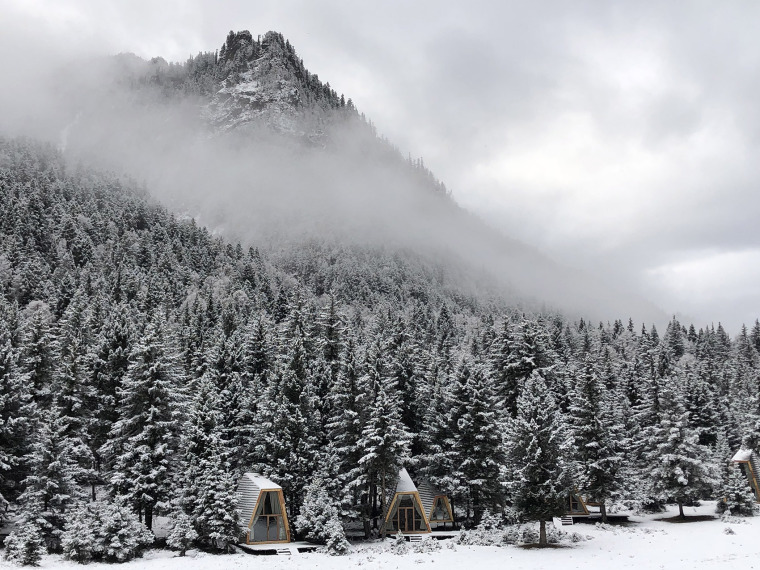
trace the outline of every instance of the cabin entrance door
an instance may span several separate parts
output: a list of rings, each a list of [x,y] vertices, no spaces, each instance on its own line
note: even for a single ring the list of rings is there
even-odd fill
[[[403,533],[414,532],[414,507],[400,507],[398,510],[398,526],[399,530]]]

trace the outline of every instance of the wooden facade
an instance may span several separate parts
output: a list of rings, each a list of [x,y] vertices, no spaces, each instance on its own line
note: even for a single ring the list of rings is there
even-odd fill
[[[401,469],[395,492],[386,510],[383,529],[387,534],[395,534],[399,532],[403,534],[413,534],[430,533],[431,531],[427,516],[421,500],[419,491],[412,481],[406,469]]]
[[[256,473],[247,473],[242,476],[237,489],[238,501],[240,516],[240,524],[245,533],[244,544],[277,544],[291,542],[290,531],[282,488],[273,482]]]
[[[577,490],[570,493],[568,499],[568,509],[565,515],[574,516],[587,516],[590,514],[586,503],[583,498]]]
[[[418,487],[420,498],[427,518],[430,525],[438,524],[453,523],[454,519],[452,510],[448,496],[427,481],[423,481]]]

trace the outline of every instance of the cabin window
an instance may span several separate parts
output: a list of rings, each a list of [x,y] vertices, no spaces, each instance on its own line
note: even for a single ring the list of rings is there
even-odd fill
[[[430,518],[430,522],[441,521],[450,521],[450,515],[447,507],[446,502],[444,497],[436,497],[434,500],[433,506]]]
[[[569,511],[576,513],[581,512],[585,512],[581,505],[579,498],[575,495],[570,495],[570,507]]]
[[[284,518],[282,511],[279,493],[276,491],[263,491],[258,503],[250,534],[250,542],[268,542],[283,541],[287,540]]]

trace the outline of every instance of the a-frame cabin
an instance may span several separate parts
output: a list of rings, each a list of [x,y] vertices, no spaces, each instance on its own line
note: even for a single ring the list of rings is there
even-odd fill
[[[590,513],[586,503],[583,498],[577,490],[575,490],[569,494],[567,505],[568,509],[566,513],[567,516],[588,516]]]
[[[757,502],[760,502],[760,471],[758,470],[759,464],[757,455],[750,449],[741,449],[733,456],[732,461],[739,464],[744,472],[753,491]]]
[[[431,532],[425,511],[417,488],[406,470],[402,468],[399,473],[395,492],[388,505],[384,519],[384,530],[386,534],[395,534],[399,532],[403,534],[418,534]]]
[[[247,473],[242,476],[237,488],[238,502],[241,526],[245,531],[244,544],[273,544],[290,542],[290,531],[282,488],[275,483],[257,473]]]
[[[418,487],[419,494],[424,511],[430,526],[454,522],[453,514],[449,499],[447,495],[443,493],[428,481],[422,481]]]

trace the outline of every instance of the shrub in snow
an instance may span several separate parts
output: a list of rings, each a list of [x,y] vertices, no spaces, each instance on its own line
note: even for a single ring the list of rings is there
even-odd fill
[[[725,527],[723,531],[724,534],[729,535],[734,535],[735,533],[735,531],[730,527]]]
[[[179,550],[180,556],[184,556],[188,549],[198,537],[198,534],[194,528],[191,518],[184,513],[180,512],[176,517],[173,524],[172,529],[167,538],[167,545],[173,549]]]
[[[738,466],[731,466],[728,471],[727,479],[724,485],[723,492],[724,500],[718,502],[718,512],[727,511],[729,515],[740,516],[753,516],[755,512],[756,506],[755,498],[746,477]]]
[[[102,546],[102,560],[109,562],[124,562],[135,558],[143,547],[151,544],[154,539],[153,534],[140,522],[135,514],[123,504],[119,502],[105,504],[99,511],[101,527],[99,533]]]
[[[570,541],[573,543],[577,543],[582,542],[587,540],[587,537],[583,536],[576,532],[574,532],[570,534]]]
[[[519,535],[519,542],[525,544],[533,544],[538,542],[540,537],[537,529],[531,525],[526,525],[521,528]]]
[[[311,484],[306,487],[305,497],[298,516],[295,521],[296,531],[308,540],[325,545],[330,541],[337,546],[341,539],[345,541],[345,535],[339,517],[337,506],[333,503],[321,478],[317,478]]]
[[[482,546],[493,545],[497,545],[505,542],[505,532],[501,525],[501,517],[498,515],[491,515],[487,510],[483,515],[479,524],[475,528],[468,531],[461,531],[457,540],[459,544],[478,545]]]
[[[337,517],[331,519],[327,524],[327,529],[328,537],[326,543],[327,552],[331,555],[335,556],[348,554],[351,548],[346,536],[342,525]]]
[[[21,565],[38,566],[42,556],[47,553],[42,538],[42,532],[40,526],[31,520],[25,520],[5,538],[5,559],[15,564]]]
[[[412,543],[412,550],[416,553],[427,553],[436,552],[442,550],[442,546],[439,540],[431,538],[427,538],[417,543]]]
[[[559,544],[568,534],[558,529],[552,525],[547,528],[547,542],[550,544]]]
[[[399,531],[396,536],[395,540],[391,548],[391,550],[394,554],[401,555],[407,554],[409,552],[409,548],[405,538],[403,534]]]
[[[94,516],[92,510],[86,505],[82,505],[72,513],[64,528],[61,538],[61,546],[65,558],[84,564],[95,558],[98,540],[98,518]]]
[[[154,538],[151,532],[147,530],[134,513],[119,501],[112,503],[99,503],[83,506],[74,513],[67,523],[62,536],[62,545],[65,557],[83,563],[93,560],[102,560],[108,562],[124,562],[135,558],[142,548],[152,543]]]

